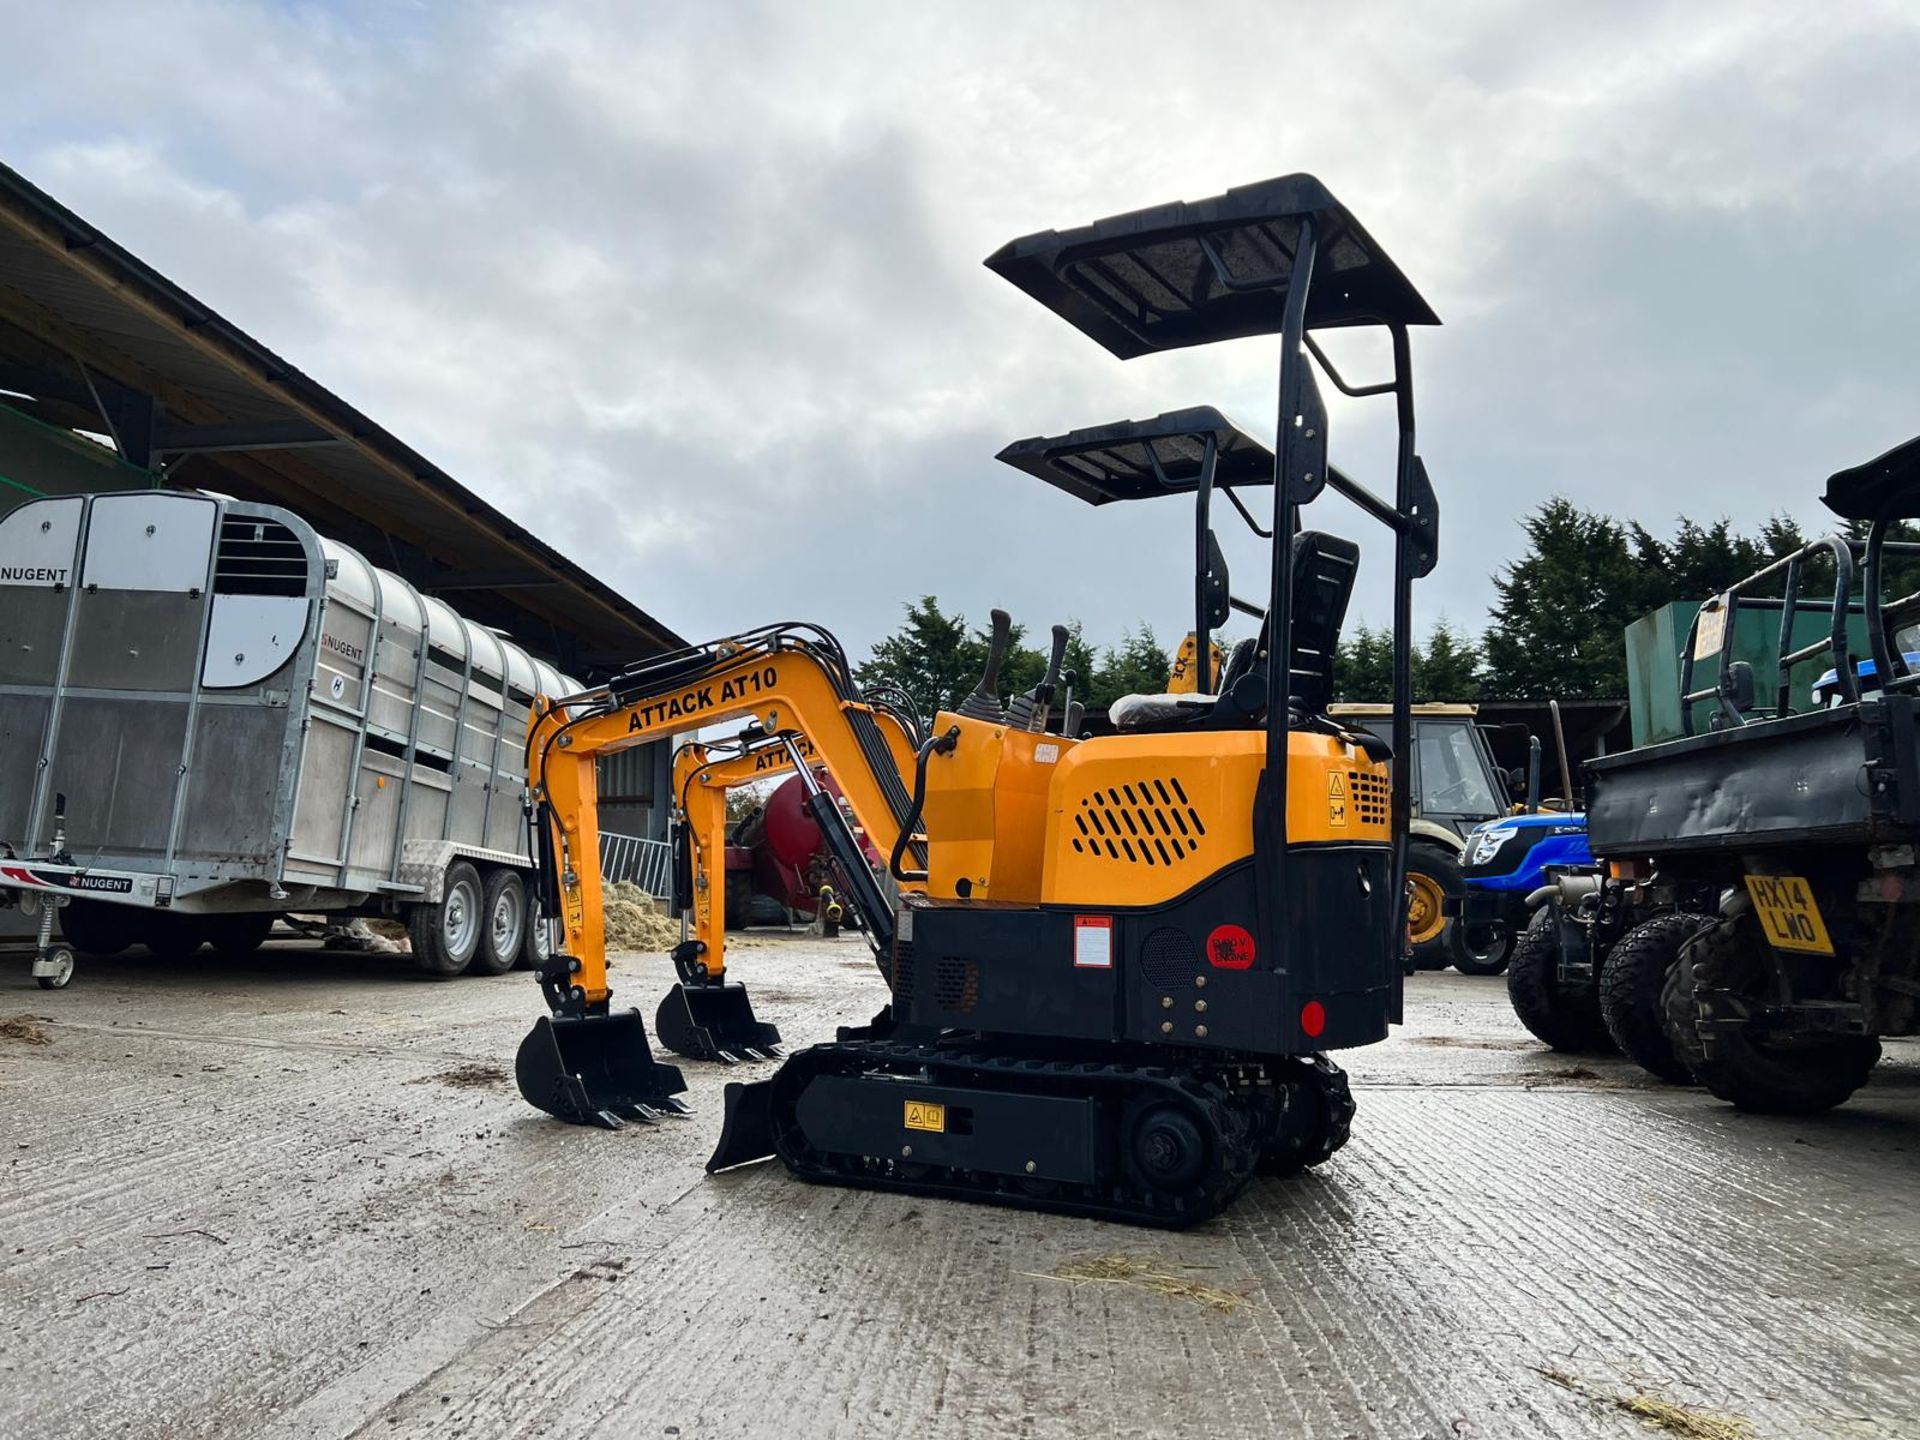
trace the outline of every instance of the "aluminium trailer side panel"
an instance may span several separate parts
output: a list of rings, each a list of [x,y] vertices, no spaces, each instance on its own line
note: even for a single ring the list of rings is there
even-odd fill
[[[415,893],[423,853],[475,853],[502,863],[526,863],[523,738],[533,693],[576,694],[574,683],[346,548],[320,538],[292,512],[185,492],[146,492],[35,500],[0,518],[0,836],[28,866],[0,884],[87,891],[104,900],[190,909],[342,908],[378,892]],[[55,796],[66,797],[68,863],[51,853]]]
[[[1920,748],[1916,744],[1916,699],[1898,695],[1716,731],[1595,759],[1586,764],[1588,838],[1595,856],[1624,858],[1836,841],[1883,843],[1920,837]]]

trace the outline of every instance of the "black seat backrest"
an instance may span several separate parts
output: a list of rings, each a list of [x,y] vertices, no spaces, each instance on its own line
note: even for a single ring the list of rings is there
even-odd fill
[[[1293,538],[1292,653],[1289,659],[1290,710],[1306,715],[1323,714],[1332,700],[1334,688],[1334,658],[1357,573],[1359,546],[1350,540],[1314,531],[1302,531]]]

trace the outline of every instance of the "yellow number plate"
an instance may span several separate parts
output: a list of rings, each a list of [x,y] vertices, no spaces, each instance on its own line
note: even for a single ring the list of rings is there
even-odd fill
[[[921,1101],[909,1100],[905,1102],[904,1124],[906,1129],[937,1133],[944,1133],[946,1127],[945,1104]]]
[[[1776,949],[1832,956],[1834,948],[1808,883],[1801,877],[1789,875],[1747,875],[1745,884],[1757,910],[1767,940]]]

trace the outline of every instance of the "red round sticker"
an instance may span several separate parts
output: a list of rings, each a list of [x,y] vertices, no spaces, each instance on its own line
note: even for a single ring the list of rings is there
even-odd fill
[[[1309,1000],[1302,1008],[1300,1015],[1301,1030],[1310,1038],[1318,1038],[1324,1031],[1327,1017],[1324,1006],[1317,1000]]]
[[[1227,924],[1216,927],[1209,935],[1206,946],[1209,963],[1216,968],[1239,970],[1250,969],[1255,959],[1255,942],[1249,931],[1239,925]]]

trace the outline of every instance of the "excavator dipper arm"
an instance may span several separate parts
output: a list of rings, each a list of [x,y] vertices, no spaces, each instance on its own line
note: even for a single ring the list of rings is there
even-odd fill
[[[540,1021],[522,1045],[517,1068],[521,1091],[535,1106],[576,1123],[615,1123],[618,1118],[649,1118],[662,1099],[685,1088],[677,1070],[653,1062],[639,1011],[611,1011],[603,922],[595,763],[600,757],[707,726],[750,719],[768,733],[803,732],[834,775],[859,824],[872,835],[896,836],[910,805],[888,730],[860,695],[835,641],[794,627],[779,627],[693,649],[621,674],[600,689],[576,697],[538,697],[528,737],[529,791],[542,865],[542,893],[561,932],[553,954],[537,973],[553,1016]],[[715,791],[712,802],[724,814],[724,791]],[[738,1058],[716,1045],[712,1058]]]

